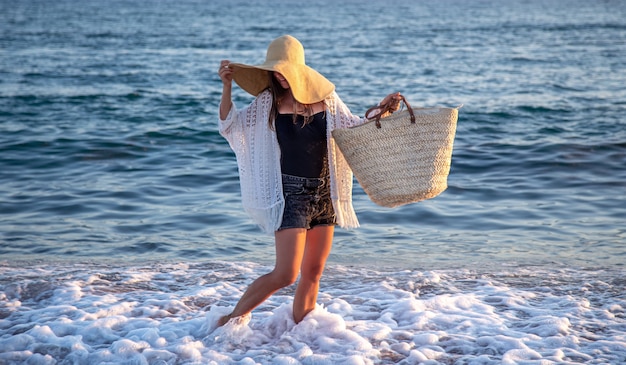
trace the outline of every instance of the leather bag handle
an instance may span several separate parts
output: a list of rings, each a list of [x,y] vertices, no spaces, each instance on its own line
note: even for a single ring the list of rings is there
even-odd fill
[[[380,110],[377,114],[370,118],[366,118],[369,120],[375,119],[376,128],[380,129],[381,125],[380,120],[383,115],[388,112],[393,114],[394,110],[392,109],[393,105],[392,102],[385,104],[380,104],[376,106],[369,108],[366,112],[366,117],[371,112],[376,109]],[[402,101],[406,107],[409,112],[411,119],[411,123],[415,123],[415,116],[412,108],[404,96],[400,95]]]

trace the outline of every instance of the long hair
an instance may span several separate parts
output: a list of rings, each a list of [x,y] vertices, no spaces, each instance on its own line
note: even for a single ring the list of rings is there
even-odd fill
[[[269,115],[269,119],[268,122],[270,129],[274,130],[274,122],[278,116],[279,113],[278,102],[286,93],[288,90],[282,87],[278,81],[274,76],[273,72],[269,70],[268,74],[269,80],[269,89],[272,95],[272,103]]]
[[[282,87],[279,81],[274,77],[274,73],[271,71],[268,72],[269,82],[269,88],[272,95],[272,103],[268,119],[268,122],[270,129],[274,130],[274,122],[279,115],[279,111],[278,102],[289,90]],[[309,123],[313,120],[312,109],[313,111],[312,105],[308,104],[301,104],[304,109],[304,121],[303,126]],[[294,99],[293,123],[295,124],[297,121],[297,106],[299,103]]]

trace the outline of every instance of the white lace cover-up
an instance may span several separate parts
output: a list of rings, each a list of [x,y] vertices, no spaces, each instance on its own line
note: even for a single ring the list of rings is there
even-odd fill
[[[226,119],[219,122],[219,132],[229,143],[237,158],[243,207],[253,220],[265,233],[273,233],[280,227],[284,208],[280,159],[280,149],[275,132],[269,128],[268,121],[272,98],[271,93],[266,90],[257,96],[251,104],[241,110],[237,110],[234,103]],[[328,158],[332,201],[337,218],[337,224],[344,228],[357,228],[359,224],[352,203],[353,174],[331,135],[332,130],[351,127],[366,122],[363,118],[353,115],[334,91],[325,101],[326,106],[327,128]]]

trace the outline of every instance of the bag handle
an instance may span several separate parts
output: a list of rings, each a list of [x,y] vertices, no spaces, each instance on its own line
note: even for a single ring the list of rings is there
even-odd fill
[[[366,118],[370,120],[375,119],[376,128],[380,129],[381,127],[380,118],[381,120],[382,115],[386,114],[387,112],[392,113],[396,110],[393,109],[393,104],[391,101],[386,104],[380,104],[376,106],[372,107],[367,110],[365,115],[368,116],[371,111],[378,109],[379,111],[377,114],[370,118]],[[412,108],[404,96],[400,95],[402,101],[406,107],[409,112],[411,119],[411,124],[415,123],[415,116]]]

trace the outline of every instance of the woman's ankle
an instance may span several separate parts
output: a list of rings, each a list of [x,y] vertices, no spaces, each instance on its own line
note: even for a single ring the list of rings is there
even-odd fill
[[[220,317],[217,323],[218,327],[221,327],[227,323],[232,319],[232,313],[221,317]]]

